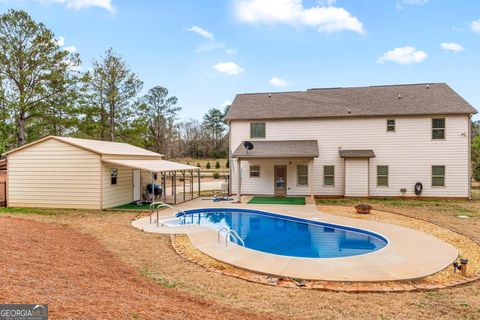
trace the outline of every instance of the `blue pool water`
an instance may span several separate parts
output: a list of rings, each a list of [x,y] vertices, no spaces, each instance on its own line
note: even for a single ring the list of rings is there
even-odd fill
[[[277,214],[255,210],[231,208],[226,209],[220,208],[185,210],[185,216],[181,215],[176,223],[183,225],[196,224],[219,230],[224,227],[235,230],[243,240],[247,248],[273,254],[296,257],[315,258],[328,258],[354,256],[369,253],[380,249],[387,245],[387,239],[380,235],[369,231],[343,226],[328,224],[323,222],[311,221],[299,218],[288,217]]]

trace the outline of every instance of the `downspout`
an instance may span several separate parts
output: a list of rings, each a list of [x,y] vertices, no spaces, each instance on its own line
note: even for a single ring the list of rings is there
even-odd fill
[[[241,203],[241,162],[240,158],[237,158],[237,199],[238,197],[237,202],[240,203]]]
[[[468,115],[468,137],[467,135],[468,143],[468,193],[468,199],[472,201],[472,192],[471,187],[473,175],[472,168],[471,151],[472,135],[471,137],[472,131],[472,123],[471,119],[473,114],[469,114],[471,115]]]

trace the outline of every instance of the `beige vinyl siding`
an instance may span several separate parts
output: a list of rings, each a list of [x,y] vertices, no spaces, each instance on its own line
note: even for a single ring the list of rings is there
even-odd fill
[[[396,132],[386,132],[385,127],[387,117],[286,120],[274,120],[266,121],[266,140],[294,140],[317,139],[319,147],[319,157],[315,158],[309,181],[316,195],[327,196],[340,196],[344,194],[344,169],[343,162],[338,153],[339,148],[348,149],[372,149],[377,157],[370,160],[370,196],[402,196],[400,188],[407,188],[406,196],[414,196],[414,184],[420,181],[424,186],[422,196],[430,197],[468,197],[468,186],[469,182],[468,171],[468,145],[469,140],[468,133],[469,119],[467,115],[451,115],[446,117],[446,140],[432,140],[432,117],[426,116],[411,117],[407,116],[396,117]],[[235,150],[243,140],[256,141],[250,138],[250,130],[249,121],[231,121],[231,150]],[[431,165],[446,165],[446,186],[442,188],[431,188]],[[268,183],[254,184],[244,175],[242,192],[246,194],[250,193],[271,194],[271,187]],[[376,165],[389,165],[389,187],[376,187]],[[335,165],[335,186],[323,186],[323,165]],[[232,189],[236,192],[236,175],[232,173]],[[242,166],[248,168],[248,161],[242,161]],[[263,165],[261,170],[274,170]],[[236,160],[232,160],[232,166]]]
[[[103,169],[103,207],[104,209],[116,207],[125,204],[127,204],[133,201],[133,169],[127,167],[117,166],[112,164],[102,163]],[[110,168],[114,168],[118,169],[117,184],[113,186],[111,183]]]
[[[94,153],[54,139],[49,139],[8,155],[8,206],[13,207],[35,207],[100,209],[100,156]]]
[[[345,159],[345,196],[350,197],[367,197],[369,184],[368,183],[368,159]]]

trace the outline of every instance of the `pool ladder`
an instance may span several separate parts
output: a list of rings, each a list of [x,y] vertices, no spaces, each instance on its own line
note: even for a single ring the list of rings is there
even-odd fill
[[[220,238],[222,231],[227,231],[225,235],[225,247],[228,247],[228,241],[230,236],[233,235],[233,237],[238,246],[239,242],[243,247],[245,247],[245,243],[235,230],[226,228],[227,227],[224,227],[220,229],[217,234],[217,243],[220,244]]]
[[[183,211],[173,206],[163,202],[152,202],[150,205],[151,214],[150,215],[150,224],[152,224],[152,216],[155,212],[156,214],[156,219],[155,221],[157,225],[158,228],[159,226],[159,209],[161,209],[163,207],[167,207],[177,212],[177,214],[180,214],[180,212],[183,216],[185,220],[186,216],[186,213]]]

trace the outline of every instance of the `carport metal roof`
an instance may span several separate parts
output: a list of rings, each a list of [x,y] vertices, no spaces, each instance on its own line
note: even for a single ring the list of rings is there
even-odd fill
[[[165,160],[151,159],[142,160],[138,159],[102,159],[102,162],[110,163],[113,164],[132,168],[139,169],[151,172],[161,172],[182,171],[186,171],[199,170],[198,167],[182,164]]]

